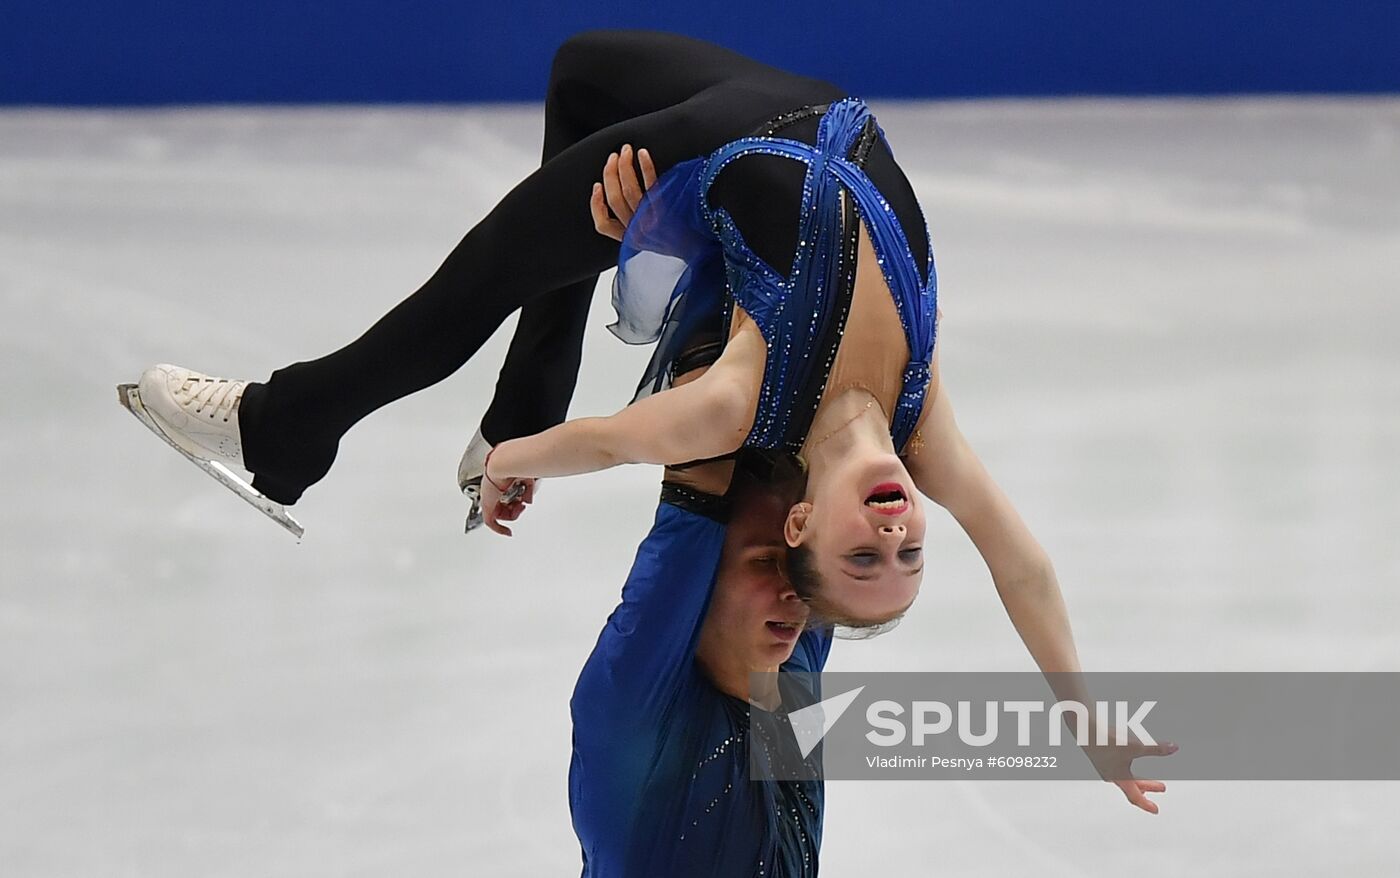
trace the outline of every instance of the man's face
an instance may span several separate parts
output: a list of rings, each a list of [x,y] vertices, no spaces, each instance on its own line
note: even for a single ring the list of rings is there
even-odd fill
[[[785,567],[786,547],[782,531],[790,504],[774,493],[762,490],[748,490],[733,508],[720,561],[715,588],[701,634],[702,650],[722,650],[728,655],[740,657],[751,670],[772,670],[790,657],[809,612],[787,580]]]

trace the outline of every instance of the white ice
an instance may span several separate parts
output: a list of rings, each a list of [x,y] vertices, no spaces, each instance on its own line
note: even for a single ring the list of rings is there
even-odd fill
[[[509,328],[450,380],[373,415],[347,435],[334,471],[294,508],[309,530],[301,546],[158,442],[117,405],[114,386],[162,360],[250,379],[345,344],[423,280],[474,221],[538,161],[538,107],[0,112],[0,366],[4,366],[0,627],[0,876],[576,875],[579,859],[567,812],[568,695],[653,512],[659,473],[640,467],[548,484],[513,540],[460,533],[464,506],[453,482],[457,460],[488,400]],[[1400,99],[1253,100],[873,104],[930,218],[940,274],[944,381],[964,432],[1054,559],[1087,670],[1400,670]],[[1172,783],[1155,818],[1132,808],[1106,783],[831,783],[824,855],[825,875],[1388,876],[1400,870],[1393,783]],[[933,516],[923,597],[899,631],[869,644],[838,644],[830,669],[1033,669],[970,542],[944,513]],[[647,353],[612,341],[600,288],[573,413],[602,414],[622,405]]]

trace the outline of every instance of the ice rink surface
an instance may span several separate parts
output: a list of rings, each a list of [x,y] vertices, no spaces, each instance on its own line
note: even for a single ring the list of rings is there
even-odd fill
[[[0,112],[0,363],[3,367],[3,582],[0,586],[0,876],[574,876],[580,859],[567,814],[568,696],[653,513],[659,471],[638,467],[547,484],[513,540],[463,533],[455,464],[489,399],[510,326],[452,379],[368,417],[345,438],[335,470],[294,508],[309,530],[300,545],[157,441],[117,405],[114,386],[159,361],[260,381],[277,367],[339,348],[420,283],[474,221],[537,162],[542,121],[537,107]],[[872,103],[925,207],[940,275],[943,380],[966,435],[1055,561],[1086,670],[1400,670],[1400,99]],[[1400,871],[1395,783],[1173,782],[1150,817],[1105,783],[832,782],[822,872],[832,876],[1391,876]],[[923,595],[899,631],[870,643],[837,643],[829,670],[1033,670],[974,548],[947,513],[934,512]],[[608,413],[624,403],[648,353],[610,338],[606,290],[599,286],[574,415]]]

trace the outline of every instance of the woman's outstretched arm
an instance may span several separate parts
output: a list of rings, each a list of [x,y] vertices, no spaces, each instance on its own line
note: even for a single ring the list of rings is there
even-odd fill
[[[905,458],[918,490],[951,512],[984,559],[1007,613],[1042,672],[1078,672],[1080,667],[1065,607],[1051,560],[957,427],[947,389],[940,386],[920,427],[925,442],[919,452]]]
[[[992,478],[957,425],[948,391],[941,379],[936,350],[928,404],[917,429],[924,442],[916,453],[909,453],[904,460],[920,492],[948,510],[971,539],[987,565],[1005,609],[1042,672],[1078,672],[1080,668],[1067,613],[1050,558],[1032,534],[1008,498]]]
[[[1058,700],[1092,703],[1084,685],[1068,613],[1051,560],[987,470],[957,426],[946,387],[942,386],[935,352],[929,403],[918,427],[924,441],[918,453],[908,455],[905,462],[919,490],[951,513],[984,558],[1009,618]],[[1154,814],[1159,809],[1145,794],[1166,791],[1161,782],[1131,777],[1130,761],[1140,755],[1167,755],[1175,749],[1166,743],[1147,747],[1136,745],[1086,748],[1088,755],[1105,779],[1112,779],[1131,804]]]
[[[1058,604],[1058,594],[1051,561],[1006,496],[982,464],[956,422],[947,387],[943,384],[935,351],[928,402],[916,432],[923,440],[917,452],[905,454],[905,463],[920,492],[948,510],[972,540],[986,563],[1005,601],[1025,583],[1038,583],[1045,599]],[[1033,638],[1044,648],[1031,650],[1044,670],[1077,670],[1078,664],[1066,624],[1055,627],[1065,635],[1041,644],[1039,638]],[[1055,610],[1050,615],[1063,618],[1062,610]]]

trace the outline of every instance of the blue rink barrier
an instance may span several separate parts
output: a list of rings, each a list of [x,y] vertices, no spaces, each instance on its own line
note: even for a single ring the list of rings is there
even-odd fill
[[[0,1],[0,104],[100,105],[115,104],[534,101],[541,99],[552,51],[569,34],[593,27],[648,27],[711,39],[770,63],[832,80],[866,97],[943,97],[1269,93],[1400,93],[1400,0],[1059,0],[892,0],[888,2],[689,2],[452,2],[448,0],[199,0],[189,3],[149,0]]]

